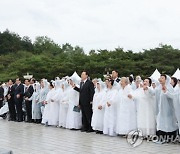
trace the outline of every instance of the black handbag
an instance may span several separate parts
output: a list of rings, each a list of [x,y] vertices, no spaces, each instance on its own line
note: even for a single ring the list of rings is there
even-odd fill
[[[76,112],[80,112],[80,108],[78,106],[74,106],[73,111]]]

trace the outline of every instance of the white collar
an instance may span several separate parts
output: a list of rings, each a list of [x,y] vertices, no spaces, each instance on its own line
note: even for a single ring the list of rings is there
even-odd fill
[[[29,88],[30,84],[29,86],[25,86],[25,88]]]
[[[118,77],[114,79],[115,81],[119,78]]]
[[[83,82],[85,83],[87,80],[86,78]]]

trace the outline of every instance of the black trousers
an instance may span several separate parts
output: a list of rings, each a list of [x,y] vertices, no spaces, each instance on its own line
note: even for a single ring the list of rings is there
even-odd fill
[[[0,100],[0,108],[3,107],[3,100]]]
[[[16,113],[15,108],[15,104],[13,100],[9,100],[8,102],[9,112],[10,116],[10,120],[16,120]]]
[[[15,104],[17,115],[17,120],[19,121],[23,121],[23,116],[22,105],[22,101],[24,100],[15,100]]]
[[[81,129],[88,130],[92,130],[91,124],[92,114],[92,105],[80,105],[82,113],[82,122],[83,128]]]
[[[27,121],[30,122],[32,121],[32,101],[25,101],[26,109],[27,117]]]

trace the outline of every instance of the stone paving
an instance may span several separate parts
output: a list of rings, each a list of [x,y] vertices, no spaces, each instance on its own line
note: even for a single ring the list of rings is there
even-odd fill
[[[14,154],[59,154],[63,153],[68,154],[76,154],[74,153],[83,154],[118,154],[123,153],[144,154],[148,153],[151,154],[156,153],[161,154],[159,153],[168,154],[180,154],[180,144],[164,144],[162,145],[151,142],[143,141],[143,143],[137,147],[134,148],[128,144],[126,138],[120,137],[119,136],[115,137],[111,137],[103,135],[93,133],[89,133],[64,129],[62,128],[50,127],[46,127],[40,124],[36,124],[21,122],[20,123],[16,122],[10,122],[6,120],[0,119],[0,130],[1,134],[0,141],[0,149],[12,150]]]

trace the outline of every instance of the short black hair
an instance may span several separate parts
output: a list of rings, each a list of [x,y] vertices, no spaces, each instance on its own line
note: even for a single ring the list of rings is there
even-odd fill
[[[160,75],[165,77],[165,79],[167,79],[167,78],[166,74],[162,74]]]
[[[149,87],[150,87],[152,83],[152,79],[148,77],[149,78],[144,78],[148,80],[149,80]]]
[[[51,81],[49,85],[53,88],[54,88],[53,82]]]
[[[114,71],[118,74],[120,73],[116,70],[112,70],[112,73]]]
[[[129,76],[129,81],[132,83],[134,80],[135,79],[131,76]]]
[[[85,72],[87,76],[89,76],[89,72],[86,70],[84,70],[81,72]]]
[[[8,79],[8,82],[11,81],[14,83],[14,80],[12,79]]]
[[[30,79],[26,79],[23,81],[27,81],[30,82]]]
[[[173,88],[177,85],[178,81],[178,79],[174,77],[171,77],[171,78],[174,82]]]
[[[23,80],[19,77],[17,77],[16,80],[19,79],[17,80],[21,81]]]
[[[30,81],[33,81],[35,83],[36,82],[35,78],[31,78]]]

